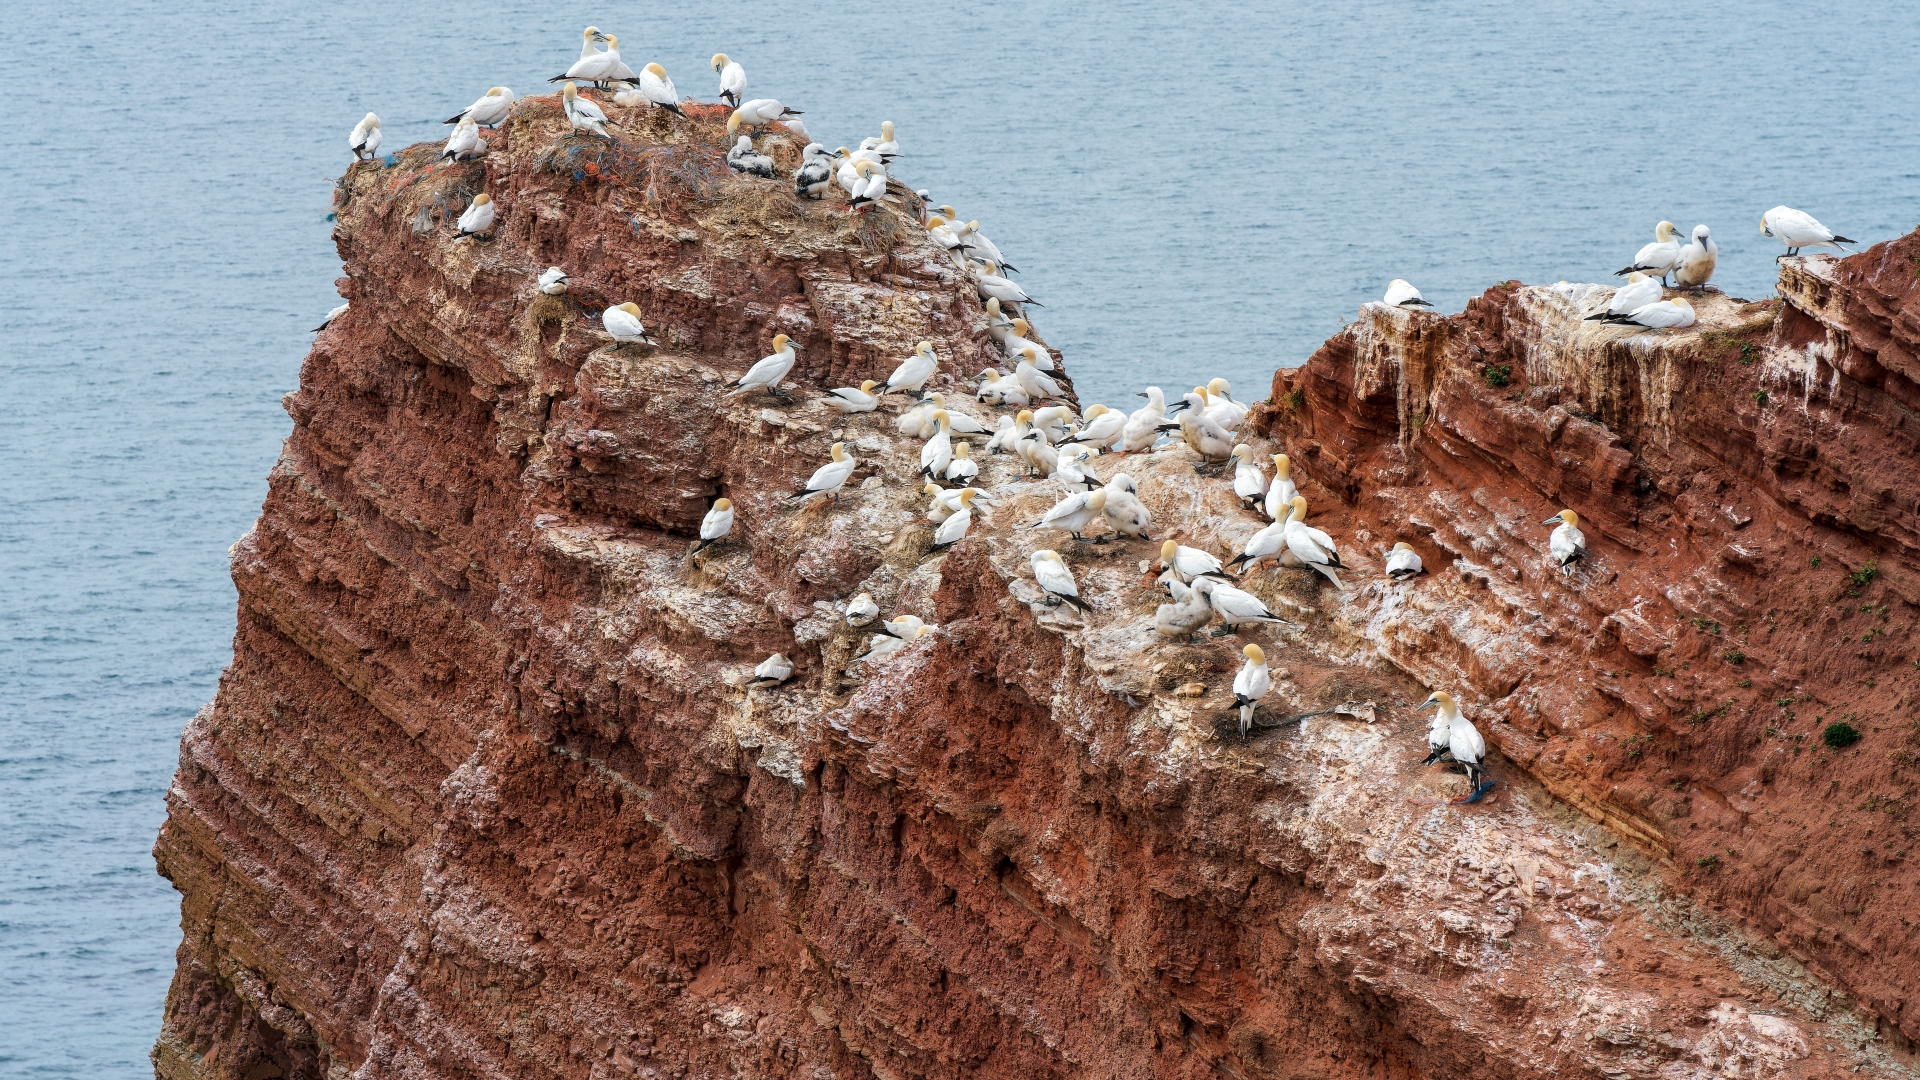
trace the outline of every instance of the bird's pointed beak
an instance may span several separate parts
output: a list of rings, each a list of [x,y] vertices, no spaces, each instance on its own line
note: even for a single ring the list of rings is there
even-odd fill
[[[1563,520],[1556,515],[1545,520],[1540,524],[1547,525],[1553,525],[1561,523]]]
[[[1439,704],[1438,700],[1434,699],[1429,699],[1415,711],[1423,711],[1430,708],[1437,708]]]
[[[1146,392],[1137,392],[1135,396],[1146,399],[1150,396]]]
[[[797,343],[789,340],[788,347],[797,351],[803,350],[803,347]]]

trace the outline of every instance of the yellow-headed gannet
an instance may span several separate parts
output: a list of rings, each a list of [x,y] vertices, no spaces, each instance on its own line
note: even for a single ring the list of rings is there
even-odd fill
[[[1690,243],[1682,248],[1673,273],[1674,285],[1681,288],[1697,288],[1708,283],[1714,273],[1717,263],[1717,246],[1711,237],[1709,227],[1701,223],[1694,228]]]
[[[851,196],[865,183],[854,168],[856,161],[846,147],[842,146],[834,152],[835,181]]]
[[[952,458],[945,472],[945,479],[951,482],[970,483],[977,477],[979,469],[978,463],[971,459],[968,445],[965,441],[954,444]]]
[[[1057,503],[1038,521],[1027,527],[1034,528],[1065,529],[1076,540],[1083,540],[1082,532],[1097,519],[1101,517],[1106,500],[1106,492],[1103,487],[1092,491],[1069,494]]]
[[[1112,445],[1118,437],[1127,420],[1125,414],[1110,409],[1103,404],[1096,404],[1088,407],[1083,416],[1083,422],[1079,429],[1071,435],[1071,441],[1105,449]]]
[[[1024,406],[1031,403],[1028,396],[1017,380],[1005,375],[992,367],[981,371],[982,384],[976,393],[978,399],[989,404],[997,405]]]
[[[905,392],[919,392],[936,371],[938,363],[931,341],[922,341],[917,345],[915,353],[900,363],[883,385],[882,393]]]
[[[603,329],[618,342],[642,342],[653,344],[642,323],[638,306],[632,302],[628,302],[606,309],[602,314]]]
[[[1271,521],[1283,522],[1289,514],[1291,501],[1299,492],[1291,477],[1289,456],[1285,454],[1274,454],[1273,459],[1276,471],[1268,489],[1264,510]]]
[[[1216,377],[1203,389],[1207,402],[1206,415],[1216,423],[1230,431],[1239,428],[1244,421],[1249,411],[1248,407],[1232,399],[1228,380]]]
[[[819,143],[809,143],[804,147],[802,164],[794,176],[795,193],[798,197],[815,200],[822,198],[830,187],[833,177],[831,158]]]
[[[1396,581],[1405,581],[1425,572],[1422,560],[1417,551],[1407,542],[1397,542],[1387,555],[1385,562],[1385,574]]]
[[[490,196],[484,192],[474,196],[468,208],[458,219],[456,238],[486,234],[492,228],[495,218],[495,208]]]
[[[1005,350],[1004,343],[1013,325],[1003,312],[1000,300],[991,297],[986,300],[983,309],[987,317],[987,330],[991,339]]]
[[[1197,391],[1184,396],[1186,409],[1178,414],[1177,425],[1187,445],[1208,462],[1220,462],[1229,457],[1235,444],[1232,433],[1205,415],[1205,397]]]
[[[889,120],[884,120],[880,137],[869,137],[862,140],[861,148],[875,153],[884,161],[898,154],[899,150],[893,122]]]
[[[618,48],[618,40],[616,35],[599,35],[598,39],[606,42],[606,49],[598,51],[591,49],[595,36],[583,34],[585,41],[581,57],[563,74],[549,79],[549,83],[571,80],[591,81],[599,86],[617,81],[630,82],[635,81],[635,76],[631,69],[623,63]]]
[[[1103,510],[1107,522],[1119,535],[1150,540],[1151,517],[1147,509],[1137,495],[1137,489],[1131,476],[1123,472],[1115,475],[1103,488],[1106,494]]]
[[[952,546],[965,536],[971,524],[973,516],[972,503],[978,492],[972,488],[963,488],[957,494],[961,507],[939,525],[935,532],[930,551],[940,551]]]
[[[1031,325],[1023,318],[1015,318],[1009,323],[1001,344],[1008,358],[1016,358],[1030,350],[1033,354],[1031,361],[1038,370],[1049,373],[1055,370],[1055,364],[1050,352],[1045,346],[1031,337],[1032,331]]]
[[[1036,349],[1030,345],[1022,353],[1014,373],[1014,378],[1025,394],[1031,399],[1058,398],[1063,396],[1059,386],[1052,378],[1039,371],[1036,362],[1038,354]]]
[[[729,534],[734,522],[734,513],[731,501],[723,497],[716,500],[710,510],[704,517],[699,530],[700,542],[693,550],[695,554],[719,542]]]
[[[350,303],[344,303],[330,310],[321,324],[312,329],[310,333],[318,333],[324,331],[335,321],[349,310]]]
[[[1045,595],[1047,606],[1057,606],[1064,601],[1087,613],[1092,613],[1092,606],[1080,598],[1076,582],[1070,569],[1058,553],[1050,549],[1041,549],[1030,555],[1030,564],[1034,573],[1036,582]]]
[[[588,26],[583,31],[583,44],[578,59],[585,61],[601,53],[596,45],[606,40],[605,35],[593,26]]]
[[[953,433],[961,435],[974,435],[985,434],[989,431],[975,418],[963,412],[948,409],[950,427]],[[927,396],[929,402],[937,409],[946,409],[944,394],[937,392],[931,392]]]
[[[1484,794],[1483,783],[1485,771],[1482,765],[1486,749],[1484,740],[1471,721],[1464,717],[1451,695],[1436,690],[1420,708],[1438,708],[1439,716],[1429,736],[1430,753],[1424,764],[1430,764],[1438,760],[1440,749],[1433,738],[1440,725],[1440,720],[1444,719],[1447,730],[1446,750],[1451,753],[1453,760],[1465,767],[1474,793],[1462,801],[1476,801]]]
[[[1148,399],[1148,404],[1130,415],[1123,429],[1118,446],[1121,453],[1133,453],[1147,450],[1158,440],[1161,426],[1165,418],[1165,405],[1162,389],[1156,386],[1151,386],[1137,396]]]
[[[1578,515],[1570,509],[1565,509],[1541,524],[1557,524],[1549,538],[1549,553],[1551,558],[1562,570],[1565,576],[1572,577],[1574,565],[1586,557],[1584,535],[1578,527]]]
[[[772,157],[756,152],[750,136],[741,134],[726,155],[727,165],[731,171],[772,179],[776,176],[776,165]]]
[[[1225,579],[1209,576],[1196,578],[1192,586],[1195,594],[1205,598],[1223,625],[1213,636],[1224,636],[1240,625],[1265,623],[1291,625],[1273,614],[1257,597],[1230,584]]]
[[[976,275],[977,290],[982,299],[997,298],[1004,304],[1044,306],[1032,298],[1019,286],[998,273],[998,267],[988,263]]]
[[[376,114],[370,112],[350,131],[349,144],[357,159],[373,159],[382,141],[380,121]]]
[[[747,687],[777,685],[786,681],[793,673],[793,663],[781,653],[775,652],[754,668],[754,678],[747,683]]]
[[[570,82],[563,86],[563,109],[572,128],[577,131],[584,130],[603,136],[607,135],[604,126],[610,121],[599,105],[579,93],[576,85]]]
[[[450,125],[459,123],[463,120],[470,120],[477,125],[492,128],[496,127],[508,117],[515,98],[512,90],[501,85],[492,88],[462,112],[442,122]]]
[[[1586,321],[1613,320],[1625,318],[1637,309],[1659,302],[1664,294],[1661,282],[1641,272],[1636,271],[1629,274],[1627,283],[1616,290],[1606,310],[1586,317]]]
[[[911,641],[918,635],[918,631],[929,626],[917,616],[910,614],[902,614],[884,622],[880,628],[881,633],[906,641]]]
[[[796,352],[800,347],[784,334],[777,334],[772,341],[773,352],[755,363],[742,377],[727,385],[735,391],[749,391],[763,388],[778,397],[788,397],[778,387],[779,382],[786,377],[796,362]]]
[[[476,124],[470,119],[462,118],[446,141],[441,156],[441,160],[457,160],[477,157],[485,153],[487,144],[480,136]]]
[[[1035,429],[1040,431],[1049,443],[1057,444],[1066,440],[1073,417],[1072,407],[1065,405],[1045,407],[1035,410],[1032,423]]]
[[[1005,452],[1016,452],[1019,440],[1025,436],[1019,429],[1017,420],[1011,416],[1003,415],[998,420],[996,430],[985,447],[989,455]]]
[[[1681,245],[1675,235],[1676,227],[1672,222],[1663,220],[1656,225],[1655,242],[1642,247],[1630,265],[1615,272],[1615,276],[1624,276],[1634,272],[1639,272],[1660,278],[1663,284],[1679,261]]]
[[[924,443],[920,455],[921,472],[925,477],[941,477],[952,459],[952,444],[950,428],[950,414],[943,410],[935,410],[930,418],[936,432]]]
[[[561,295],[567,292],[570,278],[562,269],[557,267],[550,267],[539,276],[537,283],[539,291],[547,295]]]
[[[879,200],[886,192],[888,179],[885,166],[873,161],[862,160],[854,162],[856,181],[850,192],[850,207],[857,208]]]
[[[1052,477],[1059,467],[1060,459],[1059,452],[1040,430],[1030,429],[1018,445],[1017,452],[1028,465],[1029,475]]]
[[[928,512],[929,520],[938,524],[960,508],[959,492],[965,488],[945,489],[930,481],[923,486],[922,492],[931,496]],[[993,500],[982,497],[983,504],[990,504]]]
[[[1245,565],[1250,567],[1261,559],[1279,556],[1287,550],[1285,536],[1286,522],[1284,518],[1267,525],[1250,536],[1243,546],[1243,552],[1225,565],[1229,570]]]
[[[1000,251],[994,243],[979,232],[979,221],[970,220],[964,224],[955,228],[956,236],[971,256],[988,262],[1006,270],[1018,272],[1018,268],[1005,261]]]
[[[1383,298],[1384,302],[1389,305],[1411,307],[1433,307],[1430,303],[1426,302],[1417,288],[1404,279],[1394,279],[1389,283]]]
[[[1246,443],[1234,445],[1230,456],[1236,462],[1233,484],[1235,494],[1248,509],[1256,509],[1262,505],[1268,486],[1265,474],[1253,460],[1253,452]]]
[[[746,86],[746,76],[740,64],[732,60],[724,53],[715,53],[709,64],[719,75],[720,97],[721,101],[731,106],[737,106],[741,103]]]
[[[1154,628],[1157,633],[1167,637],[1190,641],[1193,633],[1209,624],[1214,616],[1214,609],[1205,596],[1194,590],[1186,590],[1184,595],[1176,595],[1173,603],[1160,604],[1156,609]]]
[[[1247,662],[1236,676],[1233,685],[1235,704],[1239,714],[1239,731],[1244,741],[1248,734],[1259,700],[1267,694],[1271,685],[1264,652],[1258,645],[1249,643],[1242,650]]]
[[[928,234],[941,248],[951,251],[960,247],[960,241],[951,224],[943,217],[936,214],[927,221]]]
[[[1170,569],[1180,581],[1190,583],[1199,577],[1210,576],[1224,579],[1226,575],[1219,559],[1202,550],[1181,545],[1172,539],[1167,539],[1162,545],[1159,563],[1164,569]]]
[[[653,107],[667,109],[678,115],[684,115],[678,104],[679,97],[673,83],[661,64],[654,62],[646,65],[637,76],[636,88],[641,97]]]
[[[1835,234],[1810,215],[1787,206],[1777,206],[1762,215],[1760,226],[1762,234],[1779,240],[1787,249],[1784,257],[1799,255],[1801,248],[1827,246],[1839,251],[1843,250],[1840,245],[1857,243],[1847,238]]]
[[[790,109],[773,99],[754,99],[741,104],[728,118],[728,130],[730,134],[736,133],[740,127],[760,127],[792,115],[802,115],[799,111]]]
[[[870,594],[863,592],[847,604],[845,615],[848,626],[857,627],[865,625],[879,614],[878,608]]]
[[[1336,572],[1345,568],[1329,535],[1304,523],[1309,509],[1304,498],[1297,495],[1290,502],[1290,511],[1285,521],[1284,534],[1287,550],[1304,565],[1324,576],[1344,592],[1344,587]]]
[[[816,470],[803,488],[790,495],[791,500],[805,499],[815,495],[824,494],[837,501],[838,493],[857,466],[857,460],[846,453],[844,442],[834,442],[830,450],[831,460]]]
[[[910,642],[926,636],[932,633],[933,627],[923,625],[913,631],[909,637],[898,637],[891,634],[877,634],[870,640],[868,652],[854,658],[850,663],[886,661],[902,651]]]
[[[1696,315],[1690,303],[1684,296],[1648,304],[1634,310],[1624,317],[1613,317],[1606,320],[1610,322],[1635,324],[1653,328],[1684,328],[1694,325]]]
[[[879,400],[878,396],[871,392],[877,384],[874,380],[866,380],[857,388],[845,387],[832,389],[828,393],[827,403],[833,408],[843,413],[863,413],[875,411]]]

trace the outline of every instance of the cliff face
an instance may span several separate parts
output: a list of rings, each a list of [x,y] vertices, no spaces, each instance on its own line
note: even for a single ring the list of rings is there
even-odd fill
[[[627,116],[620,147],[566,135],[551,98],[524,101],[481,163],[436,167],[430,146],[343,179],[337,235],[351,310],[319,338],[287,407],[295,422],[258,523],[232,550],[241,601],[233,667],[186,735],[156,858],[182,894],[184,940],[154,1063],[163,1078],[463,1076],[1310,1077],[1822,1075],[1906,1071],[1908,831],[1914,504],[1912,238],[1839,263],[1807,259],[1786,268],[1784,307],[1707,301],[1698,331],[1639,335],[1577,321],[1588,289],[1496,288],[1455,319],[1371,308],[1255,410],[1256,450],[1292,452],[1306,494],[1355,567],[1344,597],[1297,570],[1258,570],[1248,585],[1302,628],[1258,633],[1276,667],[1270,721],[1342,707],[1240,740],[1228,715],[1239,638],[1177,645],[1153,635],[1146,541],[1085,545],[1025,528],[1060,490],[996,458],[981,473],[998,502],[965,542],[935,557],[899,405],[845,419],[813,403],[822,389],[880,377],[925,338],[951,379],[993,357],[977,297],[909,214],[799,203],[778,186],[725,175],[719,117]],[[1180,448],[1096,463],[1135,476],[1161,535],[1226,552],[1260,526]],[[1422,766],[1425,686],[1454,687],[1498,751],[1492,799],[1454,807],[1462,780]],[[843,602],[860,591],[940,627],[885,665],[858,665]],[[779,332],[803,345],[792,403],[722,393]],[[1583,513],[1595,559],[1570,581],[1543,565],[1541,518],[1564,503]],[[1042,606],[1026,556],[1047,543],[1065,551],[1095,614]],[[794,511],[785,498],[843,439],[863,464],[837,503]],[[613,345],[581,311],[632,299],[661,346]],[[452,242],[444,224],[483,189],[501,209],[494,240]],[[738,508],[733,542],[688,557],[700,515],[721,494]],[[1407,586],[1378,583],[1380,552],[1409,539],[1434,573]],[[752,664],[779,649],[797,665],[784,687],[744,689]],[[1836,753],[1807,732],[1847,712],[1866,739]],[[532,278],[551,263],[575,275],[571,296],[540,296]]]

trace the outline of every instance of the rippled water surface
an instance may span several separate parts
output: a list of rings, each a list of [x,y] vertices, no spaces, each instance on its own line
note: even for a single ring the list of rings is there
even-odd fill
[[[1275,367],[1296,365],[1393,276],[1409,277],[1446,311],[1498,280],[1598,280],[1627,261],[1659,218],[1712,225],[1723,252],[1719,284],[1739,296],[1767,296],[1775,247],[1756,233],[1761,211],[1787,202],[1859,240],[1881,240],[1920,222],[1920,151],[1911,109],[1920,24],[1903,5],[1855,6],[1828,18],[1816,4],[1699,2],[1684,7],[1352,3],[1306,14],[1267,4],[1049,3],[614,6],[380,4],[349,14],[315,4],[130,3],[111,10],[24,1],[0,15],[0,81],[10,106],[0,151],[0,688],[0,1076],[144,1077],[177,942],[177,901],[149,857],[180,732],[229,659],[235,600],[224,551],[251,523],[288,420],[280,409],[339,270],[324,217],[349,126],[368,109],[384,117],[388,149],[444,133],[438,122],[496,83],[533,93],[574,56],[583,22],[620,34],[628,61],[660,60],[685,94],[712,96],[709,54],[725,49],[747,66],[751,92],[802,108],[817,139],[850,144],[892,118],[906,153],[894,173],[978,218],[1043,302],[1039,331],[1066,352],[1086,402],[1220,373],[1257,399]]]

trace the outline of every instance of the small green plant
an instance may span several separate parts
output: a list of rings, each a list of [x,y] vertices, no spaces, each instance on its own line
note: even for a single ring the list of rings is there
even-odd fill
[[[1750,394],[1751,399],[1757,404],[1764,406],[1768,399],[1768,394],[1764,391],[1755,391]]]
[[[1283,395],[1282,399],[1290,410],[1297,411],[1303,407],[1305,399],[1304,389],[1295,389]]]
[[[1849,574],[1847,579],[1857,588],[1863,588],[1872,582],[1879,572],[1877,561],[1870,561],[1860,569]]]
[[[1499,365],[1488,365],[1483,370],[1483,377],[1489,386],[1497,388],[1504,387],[1511,383],[1511,365],[1501,364]]]
[[[1721,633],[1721,625],[1718,621],[1701,617],[1694,617],[1689,621],[1698,629],[1710,634],[1717,635]]]
[[[1820,556],[1813,556],[1810,560],[1810,567],[1816,569],[1820,566],[1822,561]]]
[[[1751,678],[1743,678],[1737,685],[1741,688],[1749,688],[1752,686],[1752,682]]]
[[[1696,865],[1707,870],[1712,870],[1716,868],[1719,860],[1717,854],[1710,854],[1696,859]]]
[[[1654,675],[1664,677],[1671,677],[1676,673],[1672,670],[1655,665],[1652,670]]]
[[[1859,741],[1862,737],[1861,733],[1850,724],[1844,721],[1837,721],[1828,725],[1822,732],[1822,740],[1826,746],[1836,750],[1848,747]]]
[[[1739,362],[1744,365],[1750,365],[1754,363],[1759,351],[1752,343],[1742,341],[1739,347],[1740,353]]]
[[[1723,659],[1728,663],[1734,665],[1739,665],[1743,664],[1746,657],[1743,651],[1735,649],[1729,649],[1722,652]]]
[[[1654,740],[1652,734],[1642,734],[1628,737],[1624,744],[1627,748],[1627,756],[1631,758],[1637,758],[1645,747],[1651,744]]]
[[[1869,628],[1867,632],[1861,638],[1861,643],[1871,643],[1876,637],[1885,634],[1884,628],[1878,626],[1874,626]]]

